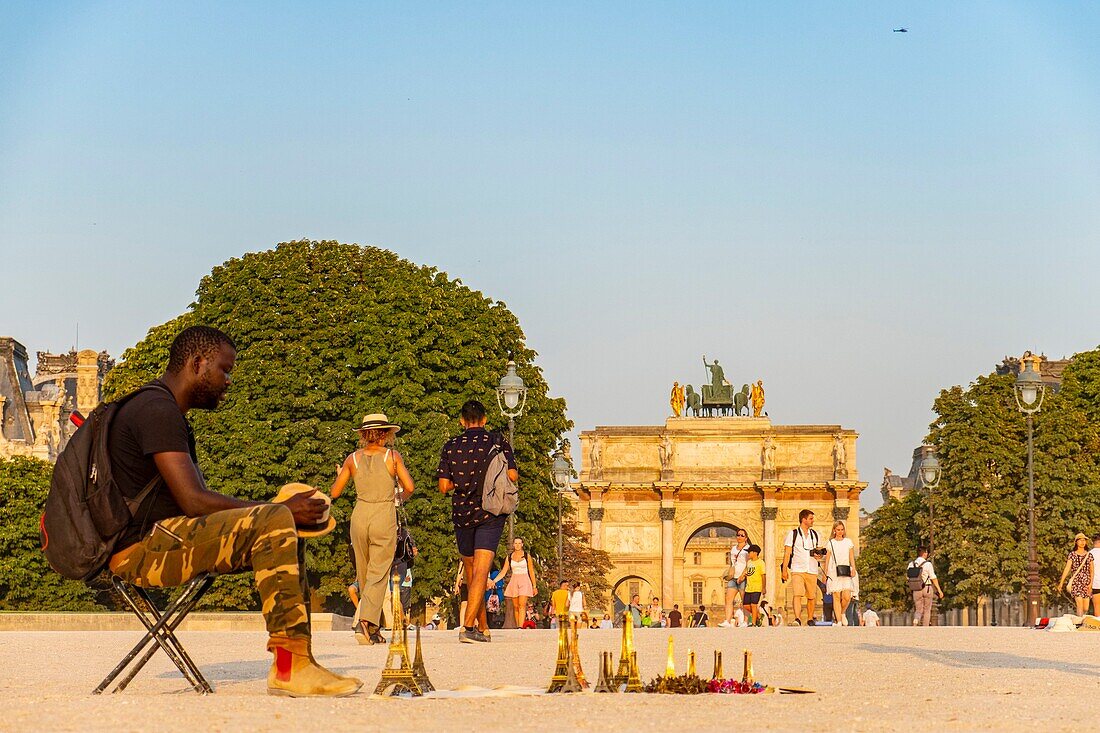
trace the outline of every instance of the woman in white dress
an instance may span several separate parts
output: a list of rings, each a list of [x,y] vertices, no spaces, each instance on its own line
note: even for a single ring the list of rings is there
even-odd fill
[[[851,603],[856,573],[853,542],[846,537],[846,528],[844,522],[836,521],[833,526],[831,537],[826,545],[826,556],[824,560],[827,576],[826,582],[827,592],[832,594],[832,598],[835,623],[847,626],[846,610]]]

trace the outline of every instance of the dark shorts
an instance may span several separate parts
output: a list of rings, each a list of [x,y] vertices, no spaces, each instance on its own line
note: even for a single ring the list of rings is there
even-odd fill
[[[507,520],[506,514],[492,518],[474,527],[464,528],[455,527],[454,531],[459,554],[464,557],[472,557],[477,549],[496,552]]]
[[[743,603],[747,605],[756,605],[760,602],[761,592],[748,592],[744,594]]]

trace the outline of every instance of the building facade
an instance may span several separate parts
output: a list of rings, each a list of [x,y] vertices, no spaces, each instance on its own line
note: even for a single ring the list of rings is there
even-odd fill
[[[663,426],[598,427],[580,434],[583,469],[574,487],[579,519],[594,547],[608,551],[614,564],[612,582],[614,598],[625,602],[636,592],[646,601],[658,596],[664,608],[705,605],[715,611],[724,604],[724,584],[721,577],[736,528],[746,528],[751,541],[761,546],[767,569],[765,597],[774,605],[787,606],[791,598],[779,575],[784,535],[796,527],[801,509],[813,509],[818,533],[824,543],[835,518],[845,521],[848,533],[858,548],[860,492],[867,486],[859,480],[856,464],[856,432],[834,425],[777,426],[766,417],[669,418]]]

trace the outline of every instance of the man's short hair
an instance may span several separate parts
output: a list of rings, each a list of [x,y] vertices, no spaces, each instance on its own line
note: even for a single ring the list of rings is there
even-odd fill
[[[211,357],[217,353],[223,344],[236,350],[236,345],[230,337],[219,329],[213,327],[200,325],[186,328],[175,337],[169,349],[169,359],[166,371],[173,373],[179,373],[190,359],[196,356],[203,357]]]
[[[799,522],[802,522],[806,517],[815,515],[813,511],[808,509],[802,509],[799,514]]]
[[[761,552],[761,548],[757,544],[752,544],[747,548],[747,552],[751,553],[754,552],[758,554]]]
[[[479,423],[486,418],[486,410],[483,404],[477,400],[469,400],[463,404],[460,414],[462,420],[469,424]]]
[[[929,552],[929,548],[923,545],[919,547],[917,552],[918,556],[921,555],[925,554]]]
[[[1096,542],[1100,541],[1100,533],[1097,533],[1092,536],[1092,542]]]

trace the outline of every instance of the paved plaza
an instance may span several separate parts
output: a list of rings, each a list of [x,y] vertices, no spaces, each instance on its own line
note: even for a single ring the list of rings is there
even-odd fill
[[[718,629],[637,630],[640,673],[645,682],[664,669],[668,636],[675,636],[677,672],[686,671],[688,648],[696,650],[700,675],[710,676],[713,649],[724,650],[726,676],[741,676],[741,650],[753,650],[757,679],[770,684],[815,689],[817,694],[749,696],[575,695],[386,700],[369,697],[385,661],[386,647],[359,647],[348,632],[318,632],[314,652],[323,664],[365,680],[364,693],[338,700],[273,698],[266,695],[264,679],[271,658],[263,651],[264,633],[184,632],[180,636],[217,693],[199,698],[159,654],[124,694],[94,697],[89,692],[139,636],[136,632],[0,632],[0,731],[294,731],[298,730],[545,731],[848,730],[989,730],[1052,731],[1091,728],[1100,707],[1100,633],[1059,634],[1000,628],[836,628]],[[425,632],[424,650],[429,672],[437,688],[518,686],[544,688],[552,672],[556,648],[554,631],[497,631],[490,645],[460,645],[453,631]],[[599,651],[619,651],[619,631],[581,631],[580,643],[585,670],[595,680]]]

